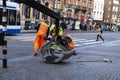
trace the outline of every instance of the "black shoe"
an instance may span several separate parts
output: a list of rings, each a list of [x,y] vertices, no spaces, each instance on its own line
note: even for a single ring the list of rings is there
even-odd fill
[[[75,51],[76,50],[72,51],[72,55],[77,55]]]
[[[37,56],[37,53],[35,53],[34,56]]]

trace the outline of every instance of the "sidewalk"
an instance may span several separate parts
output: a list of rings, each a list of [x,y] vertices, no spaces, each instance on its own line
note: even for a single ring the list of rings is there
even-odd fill
[[[34,30],[21,30],[21,33],[36,33],[38,31]]]
[[[75,30],[68,30],[68,33],[85,33],[88,32],[86,33],[97,32],[95,31],[87,31]],[[38,31],[34,30],[21,30],[21,33],[36,33]]]

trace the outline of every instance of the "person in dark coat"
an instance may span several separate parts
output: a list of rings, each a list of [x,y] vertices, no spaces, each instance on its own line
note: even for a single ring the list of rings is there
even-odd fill
[[[98,41],[99,37],[104,41],[103,37],[102,36],[102,30],[100,26],[100,24],[97,28],[97,37],[96,41]]]

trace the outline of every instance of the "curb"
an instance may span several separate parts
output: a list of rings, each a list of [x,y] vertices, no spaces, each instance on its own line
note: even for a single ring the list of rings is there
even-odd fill
[[[71,33],[97,33],[97,31],[88,31],[76,30],[69,30],[66,32]],[[21,33],[36,33],[38,31],[34,30],[21,30]],[[108,31],[105,31],[102,33],[106,32],[110,32]],[[113,33],[117,33],[118,31],[117,32],[113,32]]]
[[[38,31],[34,30],[21,30],[21,33],[36,33]]]
[[[87,31],[75,30],[68,30],[68,33],[86,33],[97,32],[95,31]],[[21,30],[21,33],[36,33],[38,31],[34,30]]]

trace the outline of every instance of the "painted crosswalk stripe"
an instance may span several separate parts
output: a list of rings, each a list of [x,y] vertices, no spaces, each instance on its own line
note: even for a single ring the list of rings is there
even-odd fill
[[[96,40],[83,40],[85,41],[81,40],[83,41],[79,40],[78,41],[74,41],[79,43],[88,42],[92,42]]]
[[[83,41],[87,39],[79,39],[75,38],[77,39],[73,39],[73,41]]]
[[[25,39],[21,41],[34,41],[36,39],[31,39],[33,38],[29,39]]]
[[[74,38],[73,40],[75,47],[77,47],[82,46],[95,44],[103,42],[104,41],[97,41],[92,39],[90,40],[86,39],[82,39]]]
[[[84,39],[77,38],[73,38],[73,40],[75,47],[77,47],[82,46],[95,44],[103,42],[104,41],[97,41],[93,39],[86,39],[82,38]],[[17,36],[18,37],[10,38],[11,39],[23,41],[30,41],[34,42],[35,38],[35,36],[30,36],[26,37],[25,35],[25,37],[21,37]]]
[[[104,41],[98,41],[96,42],[95,40],[94,42],[90,42],[82,43],[75,43],[75,47],[88,45],[93,44],[102,43]]]

